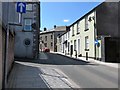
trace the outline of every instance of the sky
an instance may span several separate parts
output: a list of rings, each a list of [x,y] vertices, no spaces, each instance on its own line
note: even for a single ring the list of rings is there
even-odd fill
[[[51,29],[55,26],[53,25],[60,26],[68,26],[75,22],[77,20],[88,12],[101,3],[102,2],[41,2],[41,29],[42,31],[45,26],[47,29]]]

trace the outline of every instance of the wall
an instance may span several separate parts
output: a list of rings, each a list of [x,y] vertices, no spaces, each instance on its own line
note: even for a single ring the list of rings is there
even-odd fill
[[[118,37],[118,2],[106,2],[102,4],[96,9],[96,16],[97,30],[98,35],[107,35],[108,36],[109,35],[113,37]]]
[[[2,59],[2,43],[0,43],[0,90],[2,89],[2,75],[3,73],[2,70],[3,72],[2,67],[2,62],[3,64]],[[2,31],[1,22],[0,25],[0,42],[2,42]]]
[[[27,11],[25,12],[27,13],[23,14],[22,19],[22,26],[16,27],[15,33],[16,31],[15,42],[15,57],[18,58],[37,58],[37,56],[39,52],[39,33],[40,29],[39,31],[40,23],[40,13],[39,15],[40,11],[39,13],[40,6],[39,2],[33,2],[28,4],[32,4],[33,6],[32,11]],[[25,19],[28,18],[32,19],[32,23],[36,23],[37,28],[35,29],[30,30],[32,31],[25,31],[24,28],[24,19]],[[29,46],[25,46],[24,42],[25,40],[26,39],[30,39],[31,43]],[[17,17],[18,19],[18,16]]]
[[[90,23],[88,20],[88,26],[89,30],[85,31],[85,19],[84,17],[81,21],[80,19],[80,32],[81,33],[77,34],[77,23],[74,24],[74,36],[72,36],[72,27],[70,27],[70,45],[73,45],[73,50],[74,50],[74,40],[76,40],[76,43],[77,55],[81,55],[80,54],[85,57],[86,56],[86,52],[88,52],[88,56],[94,58],[95,56],[95,50],[94,43],[95,39],[94,36],[94,32],[95,28],[94,27],[94,22],[96,21],[92,20]],[[89,51],[86,51],[85,48],[85,37],[88,36],[89,38]],[[95,16],[95,12],[94,11],[92,12],[88,15],[88,18],[91,17]],[[78,39],[80,39],[80,50],[78,50],[78,46],[79,48],[78,43]],[[73,51],[73,56],[75,56],[76,52],[75,54],[75,51]]]
[[[13,2],[4,2],[0,3],[0,13],[1,11],[0,16],[0,43],[1,41],[0,46],[0,89],[2,88],[3,80],[5,75],[4,74],[4,66],[6,54],[6,48],[5,50],[6,46],[6,34],[7,26],[8,22],[16,22],[15,5]],[[14,61],[14,31],[15,27],[14,26],[10,26],[9,42],[8,57],[9,58],[7,62],[8,62],[8,65],[6,66],[7,68],[7,74],[9,77],[9,73],[11,69],[12,65],[12,64]]]
[[[54,51],[54,40],[53,39],[54,39],[53,32],[49,33],[43,34],[40,34],[40,37],[42,37],[42,40],[44,43],[40,43],[42,46],[42,51],[45,47],[44,44],[45,43],[47,43],[47,48],[51,49],[50,50],[50,51]],[[47,41],[45,41],[45,36],[47,36]],[[52,48],[51,46],[51,41],[53,44]],[[51,38],[51,34],[53,37],[53,38],[52,40]]]
[[[57,31],[55,32],[54,33],[54,50],[56,53],[57,49],[57,36],[58,36],[64,33],[66,31]]]
[[[32,49],[33,45],[33,34],[30,32],[24,33],[26,32],[16,32],[15,39],[15,57],[20,58],[33,58],[33,52],[32,54],[33,51],[33,47]],[[25,45],[25,39],[29,39],[30,41],[30,45],[28,46]]]
[[[119,35],[120,37],[119,32],[119,23],[120,25],[119,20],[120,17],[119,16],[120,10],[119,12],[119,7],[120,3],[116,2],[104,2],[106,3],[102,3],[98,8],[97,6],[96,13],[96,18],[97,28],[97,32],[98,36],[102,35],[104,37],[110,37],[114,38],[115,36],[116,40],[117,41],[118,41]],[[106,57],[107,57],[105,53],[109,53],[110,52],[106,49],[107,47],[106,47],[104,51],[102,48],[102,59],[104,62]],[[115,53],[116,53],[116,57],[118,57],[119,59],[119,45],[118,45],[119,44],[120,41],[119,41],[117,45],[118,49],[116,50],[115,51],[113,47],[114,54]],[[107,42],[106,39],[104,43],[108,43]],[[111,44],[109,42],[110,45],[108,45],[108,48]],[[103,46],[102,46],[103,48],[105,47]],[[105,51],[107,50],[108,52]],[[104,45],[106,44],[102,44]]]

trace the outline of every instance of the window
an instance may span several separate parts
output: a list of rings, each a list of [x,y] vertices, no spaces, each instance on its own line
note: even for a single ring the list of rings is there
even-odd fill
[[[74,36],[74,26],[72,26],[72,36]]]
[[[44,43],[44,46],[47,47],[47,43]]]
[[[76,40],[74,40],[74,50],[76,50]]]
[[[78,55],[80,52],[80,39],[78,39]]]
[[[89,39],[87,35],[85,38],[85,50],[88,50],[89,48],[89,40],[87,39]]]
[[[42,40],[42,37],[40,37],[40,40]]]
[[[77,35],[80,31],[80,20],[77,24]]]
[[[45,36],[45,41],[47,41],[47,36]]]
[[[70,37],[70,31],[68,31],[68,40]]]
[[[32,29],[31,25],[32,23],[32,19],[24,19],[24,30],[29,31],[33,30]]]
[[[53,39],[53,35],[51,35],[51,39]]]
[[[53,44],[51,41],[51,46],[52,48]]]
[[[70,50],[70,42],[68,42],[68,53]]]
[[[86,16],[85,19],[85,30],[88,30],[88,16]]]
[[[27,4],[26,7],[27,12],[28,11],[32,11],[33,9],[33,8],[32,4]]]

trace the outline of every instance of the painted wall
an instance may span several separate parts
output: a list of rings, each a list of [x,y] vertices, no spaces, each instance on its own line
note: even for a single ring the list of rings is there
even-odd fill
[[[33,33],[31,32],[26,32],[28,33],[22,32],[16,32],[15,41],[15,57],[22,58],[20,57],[25,58],[33,58],[33,47],[32,49],[33,45]],[[25,45],[25,40],[28,39],[30,40],[30,45],[28,46]]]
[[[97,8],[96,11],[96,17],[97,27],[97,31],[98,35],[107,35],[108,36],[109,35],[113,37],[118,37],[118,19],[119,21],[118,16],[118,12],[119,8],[118,10],[118,4],[120,4],[120,3],[116,2],[107,2],[105,3],[104,3]]]
[[[2,89],[2,77],[4,77],[2,75],[3,74],[3,70],[2,70],[3,68],[2,67],[3,67],[3,64],[2,64],[3,63],[3,59],[2,59],[2,43],[0,43],[0,89]],[[0,42],[2,42],[2,27],[1,27],[1,23],[0,23]],[[0,21],[1,22],[1,21]]]
[[[53,40],[54,38],[53,33],[47,33],[42,35],[41,33],[40,38],[42,37],[41,41],[43,41],[44,43],[41,42],[40,43],[41,45],[39,46],[42,46],[42,51],[45,47],[44,42],[45,43],[47,43],[47,48],[51,49],[50,50],[50,51],[54,51],[54,45]],[[45,41],[45,36],[47,36],[47,41]],[[53,44],[53,46],[51,46],[51,41]],[[52,40],[51,38],[51,34],[53,38]]]
[[[78,55],[82,54],[82,56],[86,56],[86,52],[88,52],[88,56],[91,57],[95,57],[95,53],[94,40],[94,20],[93,20],[90,22],[88,22],[88,26],[89,30],[85,31],[85,18],[83,18],[80,22],[79,26],[80,24],[80,32],[81,33],[77,34],[77,24],[78,23],[74,24],[74,36],[72,36],[72,25],[70,28],[70,45],[73,45],[73,51],[74,49],[74,40],[76,40],[76,44],[77,52]],[[89,51],[86,51],[85,48],[85,37],[88,36],[89,38]],[[90,17],[96,16],[95,15],[95,14],[93,11],[92,13],[88,15],[88,20],[89,18]],[[79,48],[78,43],[78,39],[80,39],[80,50],[78,50],[78,46]],[[75,54],[75,50],[73,53],[74,57],[76,53]]]
[[[36,56],[39,52],[39,32],[40,20],[39,22],[40,18],[39,20],[40,17],[39,12],[40,14],[39,9],[40,5],[36,2],[37,3],[31,3],[33,8],[32,11],[27,11],[24,15],[23,13],[22,20],[22,26],[16,26],[16,31],[15,29],[16,34],[15,39],[15,57],[18,58],[35,58]],[[24,31],[24,19],[25,19],[28,18],[32,19],[32,23],[36,23],[38,28],[37,29],[33,29],[30,31]],[[24,44],[24,40],[26,39],[30,39],[31,43],[29,46],[25,46]],[[18,20],[18,15],[17,18]]]

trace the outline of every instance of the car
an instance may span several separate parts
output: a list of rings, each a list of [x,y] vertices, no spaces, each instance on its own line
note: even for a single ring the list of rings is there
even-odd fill
[[[44,47],[43,52],[50,52],[50,49],[49,48],[45,48]]]

